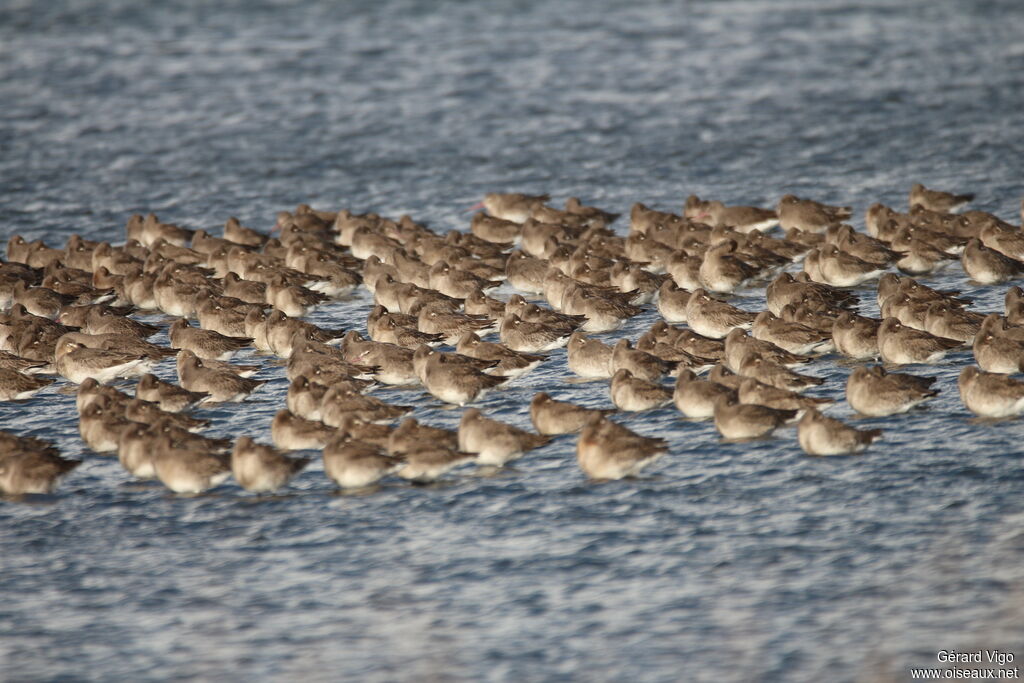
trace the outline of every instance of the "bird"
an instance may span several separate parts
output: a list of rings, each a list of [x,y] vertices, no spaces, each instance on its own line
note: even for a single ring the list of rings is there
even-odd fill
[[[116,452],[121,431],[136,423],[125,418],[110,400],[101,398],[87,406],[79,415],[79,433],[85,443],[96,453],[111,453]]]
[[[741,440],[765,437],[771,434],[774,430],[797,417],[797,410],[781,410],[760,405],[740,403],[738,397],[723,395],[717,399],[714,412],[714,423],[716,428],[724,438],[732,440]]]
[[[232,475],[230,457],[205,448],[172,446],[160,450],[153,455],[153,466],[157,479],[173,492],[181,494],[200,494],[223,483]]]
[[[791,368],[806,364],[813,360],[812,356],[795,354],[780,347],[769,341],[752,337],[744,330],[736,328],[730,331],[724,342],[724,355],[721,360],[731,371],[738,372],[741,364],[748,353],[753,353],[763,358]]]
[[[1012,417],[1024,413],[1024,383],[1001,373],[986,372],[975,366],[968,366],[962,369],[958,377],[958,387],[962,402],[973,414],[987,418],[1003,418]]]
[[[780,227],[784,230],[795,229],[812,233],[823,232],[830,226],[849,218],[852,214],[852,209],[848,207],[826,205],[809,199],[802,199],[788,193],[780,199],[776,208]]]
[[[644,411],[667,405],[673,401],[673,392],[664,386],[634,376],[628,369],[623,368],[616,371],[612,378],[610,386],[610,394],[612,401],[620,410],[631,411]]]
[[[0,454],[0,493],[13,496],[32,494],[51,494],[63,479],[72,471],[81,464],[81,461],[63,458],[51,447],[40,448],[30,443],[12,451],[5,448]]]
[[[405,466],[405,458],[385,454],[380,446],[360,440],[348,434],[339,434],[325,445],[322,456],[325,474],[342,489],[359,489],[371,486],[387,475],[394,473]]]
[[[481,203],[473,208],[485,208],[489,215],[505,220],[521,224],[526,222],[531,216],[533,209],[538,206],[543,205],[550,199],[549,195],[528,195],[520,193],[487,193]]]
[[[236,402],[244,400],[249,394],[264,384],[266,380],[257,380],[241,377],[231,372],[207,367],[208,361],[204,362],[190,351],[184,349],[180,352],[179,377],[182,387],[189,391],[209,394],[207,402]]]
[[[808,408],[799,422],[797,427],[799,444],[806,454],[818,456],[847,455],[861,452],[882,434],[882,429],[857,430],[833,418],[827,417],[814,408]]]
[[[139,377],[135,391],[136,398],[156,403],[161,409],[171,412],[180,412],[198,406],[207,400],[211,394],[204,392],[193,392],[171,383],[160,379],[151,373],[146,373]]]
[[[676,374],[679,364],[666,361],[650,353],[633,348],[629,340],[624,338],[617,341],[612,350],[611,363],[611,371],[613,375],[619,370],[626,369],[635,377],[652,382],[658,381],[667,374]]]
[[[761,405],[777,409],[798,411],[798,415],[802,415],[805,409],[828,405],[834,402],[832,399],[807,396],[785,389],[781,389],[761,382],[751,377],[747,377],[742,379],[736,392],[741,403]]]
[[[539,353],[563,347],[568,343],[572,331],[561,327],[543,323],[526,321],[513,313],[504,315],[499,330],[499,336],[503,344],[514,351],[526,353]]]
[[[577,462],[583,472],[591,478],[597,480],[616,480],[637,475],[642,470],[664,456],[668,452],[667,442],[662,439],[642,436],[600,415],[591,417],[581,431],[577,441]]]
[[[903,373],[888,372],[881,366],[859,366],[848,377],[846,387],[846,398],[851,407],[862,415],[877,417],[903,413],[937,396],[939,391],[930,387],[937,379],[933,377],[925,377]]]
[[[430,394],[445,402],[463,406],[480,398],[492,389],[506,382],[509,378],[487,374],[469,365],[442,361],[442,357],[437,351],[423,345],[414,354],[414,360],[421,360],[423,364],[423,374],[422,379],[424,386]]]
[[[495,323],[491,320],[459,313],[448,312],[434,308],[424,308],[419,312],[417,320],[418,330],[423,333],[441,335],[446,344],[455,345],[464,333],[469,332],[486,334],[493,330]],[[519,348],[509,345],[516,350],[527,351],[527,349]],[[502,338],[503,342],[507,343],[506,339]]]
[[[818,386],[824,383],[824,379],[794,372],[782,365],[760,356],[755,352],[748,352],[741,362],[739,368],[739,374],[756,379],[764,383],[780,389],[802,392],[814,386]]]
[[[241,436],[236,441],[231,456],[231,472],[238,484],[248,491],[260,493],[272,492],[284,486],[310,462],[310,457],[291,458],[271,446],[257,443],[250,436]]]
[[[1014,374],[1024,370],[1024,333],[1017,335],[1011,330],[1005,329],[1002,318],[993,312],[984,318],[973,341],[972,349],[975,360],[984,371],[993,373]]]
[[[518,243],[521,238],[522,224],[518,222],[504,219],[481,212],[473,214],[470,225],[470,229],[473,234],[480,238],[493,243],[511,245]]]
[[[769,342],[792,354],[804,356],[810,354],[821,354],[831,352],[834,348],[834,343],[830,334],[821,333],[812,328],[797,322],[790,322],[776,316],[768,311],[761,311],[754,319],[751,329],[752,336],[758,340]]]
[[[275,446],[282,450],[295,450],[322,449],[337,431],[319,421],[308,420],[292,413],[289,409],[285,408],[276,413],[271,423],[271,438]]]
[[[832,330],[832,338],[836,351],[843,355],[856,360],[863,360],[877,358],[880,353],[878,345],[878,331],[881,321],[844,311],[835,318]]]
[[[319,403],[319,418],[326,425],[336,428],[349,417],[354,417],[367,422],[380,422],[389,423],[411,411],[412,407],[392,404],[373,397],[361,394],[358,389],[336,381],[322,393]],[[307,414],[305,419],[316,419],[312,416]]]
[[[56,380],[26,374],[13,369],[0,367],[0,401],[24,400],[29,398],[51,384]]]
[[[741,310],[726,302],[712,298],[702,287],[693,291],[688,301],[686,311],[687,323],[693,331],[706,337],[717,339],[723,339],[733,328],[750,329],[756,314]]]
[[[127,472],[138,479],[145,480],[157,479],[153,458],[154,454],[161,448],[174,446],[164,432],[148,424],[134,423],[121,430],[119,434],[116,448],[119,462]]]
[[[171,347],[175,349],[187,349],[202,359],[228,360],[240,351],[252,344],[253,339],[244,337],[230,337],[211,330],[204,330],[191,327],[186,319],[181,318],[172,323],[168,331]]]
[[[847,252],[839,250],[835,244],[826,244],[816,249],[817,268],[815,273],[806,267],[809,261],[805,260],[805,271],[816,281],[836,287],[854,287],[881,276],[885,271],[885,267],[859,258]]]
[[[461,465],[476,461],[476,454],[467,453],[442,446],[427,443],[416,449],[403,453],[405,464],[396,471],[397,476],[416,483],[429,483],[435,481],[451,470]]]
[[[686,323],[686,317],[687,305],[691,295],[689,290],[681,288],[671,279],[666,279],[659,287],[657,302],[657,309],[662,318],[669,323]]]
[[[476,454],[478,464],[501,467],[510,461],[521,457],[528,451],[545,445],[551,441],[551,436],[534,434],[529,432],[486,417],[476,408],[469,408],[463,414],[459,424],[458,435],[458,450]]]
[[[411,417],[405,417],[398,426],[389,432],[386,439],[386,449],[390,455],[399,455],[420,448],[425,443],[445,447],[453,450],[459,448],[458,434],[454,431],[423,424]]]
[[[728,227],[743,233],[748,233],[755,230],[766,232],[779,225],[779,218],[777,212],[773,210],[750,206],[728,206],[719,200],[701,201],[694,195],[693,200],[688,199],[687,206],[693,206],[692,219],[704,222],[713,227]]]
[[[759,270],[743,260],[736,255],[738,245],[735,239],[726,239],[708,249],[705,253],[698,274],[698,278],[706,290],[717,293],[730,293],[744,286],[751,280],[758,276]]]
[[[944,212],[955,212],[974,199],[974,193],[957,194],[929,189],[919,183],[915,183],[911,188],[909,195],[909,203],[910,209],[919,206],[931,211]]]
[[[539,433],[545,435],[555,435],[579,432],[591,417],[609,415],[615,413],[615,409],[591,409],[568,402],[554,399],[546,392],[538,392],[530,401],[530,414],[532,423]]]
[[[534,369],[542,362],[547,359],[546,355],[526,353],[513,350],[499,343],[483,341],[475,333],[467,332],[461,337],[456,345],[456,351],[460,354],[481,360],[498,362],[488,372],[495,375],[511,378],[523,376]]]
[[[962,346],[962,342],[936,336],[924,331],[909,328],[894,318],[885,318],[878,329],[878,342],[880,357],[886,362],[896,364],[924,363],[931,364],[939,362],[952,350]]]
[[[961,263],[966,274],[973,280],[984,285],[1003,283],[1024,274],[1024,263],[983,245],[980,239],[972,238],[968,242],[961,256]]]
[[[684,416],[693,419],[708,419],[714,416],[715,403],[721,396],[736,397],[736,390],[707,379],[701,379],[692,371],[688,369],[682,369],[679,374],[676,381],[673,394],[673,400],[676,406]]]
[[[118,378],[124,378],[151,372],[153,364],[151,360],[130,354],[100,349],[88,348],[83,344],[69,339],[60,343],[56,349],[54,366],[58,373],[72,382],[79,384],[88,378],[93,378],[102,383],[106,383]]]
[[[578,330],[572,333],[566,346],[567,352],[567,362],[569,370],[580,377],[588,379],[606,379],[612,376],[612,348],[599,340],[588,336],[583,332]]]

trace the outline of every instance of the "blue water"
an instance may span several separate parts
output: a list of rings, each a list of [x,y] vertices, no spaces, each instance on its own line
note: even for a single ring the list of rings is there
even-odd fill
[[[856,423],[885,429],[884,439],[859,458],[813,459],[801,454],[792,429],[748,445],[721,443],[710,424],[683,421],[669,408],[622,418],[631,429],[671,439],[672,452],[639,480],[593,485],[577,470],[571,437],[561,437],[495,477],[465,469],[428,488],[390,482],[371,495],[337,495],[316,462],[278,497],[256,498],[229,484],[198,498],[176,498],[158,486],[132,483],[115,460],[90,453],[78,437],[72,396],[59,383],[26,403],[0,405],[0,427],[54,439],[65,454],[86,460],[55,495],[28,502],[0,501],[0,677],[4,680],[427,680],[878,681],[907,679],[909,667],[935,665],[938,649],[1002,648],[1024,659],[1024,548],[1020,421],[973,421],[956,396],[955,375],[971,354],[961,351],[943,365],[911,371],[937,375],[942,395],[924,411]],[[676,211],[688,193],[768,206],[788,192],[856,207],[856,225],[873,200],[903,208],[912,182],[977,193],[976,206],[1017,222],[1024,152],[1024,6],[1017,2],[630,2],[598,1],[479,3],[407,1],[324,3],[83,2],[0,2],[0,227],[60,246],[72,232],[116,242],[130,213],[153,211],[166,221],[218,230],[229,215],[268,230],[276,212],[299,204],[413,216],[440,231],[468,226],[467,208],[488,191],[550,192],[558,204],[571,195],[619,212],[637,201]],[[561,350],[537,371],[482,401],[484,413],[526,427],[525,401],[538,389],[589,405],[610,406],[606,383],[572,383]],[[258,357],[270,382],[248,402],[204,411],[214,435],[269,437],[270,417],[283,405],[283,367]],[[460,415],[417,391],[383,390],[376,395],[416,406],[416,418],[453,427]],[[1002,290],[970,286],[956,264],[928,284],[966,289],[982,311],[999,310]],[[364,319],[370,299],[363,293],[319,310],[311,319],[335,327]],[[809,371],[829,379],[817,394],[841,398],[848,367],[826,358]],[[656,318],[650,311],[610,338],[636,335]],[[740,305],[757,308],[757,290]],[[843,402],[831,414],[852,417]]]

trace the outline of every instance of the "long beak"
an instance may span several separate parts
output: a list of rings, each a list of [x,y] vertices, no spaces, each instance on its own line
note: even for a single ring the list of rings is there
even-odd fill
[[[465,210],[465,212],[470,212],[479,210],[484,208],[484,204],[482,201]]]

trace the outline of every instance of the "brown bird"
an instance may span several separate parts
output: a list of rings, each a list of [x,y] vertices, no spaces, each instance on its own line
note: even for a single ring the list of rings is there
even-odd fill
[[[157,478],[173,492],[185,494],[198,494],[221,484],[231,476],[232,470],[229,456],[198,447],[172,447],[159,450],[153,457],[153,465]]]
[[[1024,331],[1019,328],[1006,328],[1002,319],[998,314],[993,313],[985,317],[973,342],[972,350],[979,366],[986,372],[1012,374],[1024,371]]]
[[[189,391],[209,394],[208,402],[236,402],[244,400],[249,394],[264,384],[267,380],[255,380],[241,377],[231,372],[207,367],[208,361],[204,362],[189,350],[182,350],[179,355],[179,377],[182,387]]]
[[[611,359],[611,370],[613,374],[619,370],[624,369],[628,370],[634,377],[651,382],[655,382],[661,379],[664,375],[675,374],[679,364],[666,361],[652,354],[633,348],[629,340],[624,338],[619,340],[613,348]]]
[[[864,360],[878,357],[880,353],[878,346],[878,331],[881,321],[847,312],[843,312],[836,317],[833,326],[832,337],[836,350],[843,355],[858,360]]]
[[[863,415],[876,417],[908,412],[912,408],[938,395],[939,391],[929,387],[937,380],[933,377],[924,377],[900,373],[890,373],[880,366],[869,367],[859,366],[849,376],[846,387],[846,398],[851,407]]]
[[[349,435],[340,435],[328,442],[323,451],[324,473],[342,489],[358,489],[370,486],[389,474],[396,472],[405,466],[405,458],[385,454],[379,445],[361,441]]]
[[[444,447],[453,450],[459,448],[458,437],[456,432],[419,423],[415,418],[405,417],[399,425],[388,434],[386,444],[387,451],[392,455],[400,455],[410,451],[416,450],[426,443]]]
[[[460,363],[445,363],[438,352],[422,345],[414,354],[414,362],[418,359],[423,361],[423,384],[429,393],[444,402],[462,405],[476,400],[492,389],[506,382],[508,378],[485,374],[472,366]]]
[[[852,215],[852,209],[848,207],[831,206],[807,199],[801,199],[793,195],[786,195],[781,198],[776,208],[780,225],[783,230],[795,229],[814,233],[823,232],[830,226],[847,219]]]
[[[824,379],[792,372],[784,366],[759,356],[755,353],[748,353],[740,363],[740,374],[751,377],[776,388],[801,392],[813,386],[818,386],[824,383]]]
[[[883,433],[881,429],[859,430],[850,427],[838,420],[823,415],[814,408],[808,408],[798,424],[798,440],[801,447],[807,454],[820,456],[847,455],[861,452]]]
[[[754,338],[742,329],[733,329],[725,338],[724,354],[722,359],[726,367],[735,372],[739,371],[742,362],[748,353],[753,353],[763,358],[787,367],[797,367],[813,360],[811,356],[793,354],[769,341]]]
[[[733,328],[748,329],[752,326],[755,314],[741,310],[725,302],[713,298],[703,289],[696,289],[692,293],[688,302],[686,311],[687,321],[691,329],[698,334],[715,339],[723,339]]]
[[[490,374],[511,378],[519,377],[529,372],[539,365],[547,356],[536,354],[532,354],[515,351],[501,344],[482,341],[475,333],[466,333],[460,338],[455,350],[462,355],[481,360],[498,362],[489,370]]]
[[[256,443],[251,437],[243,436],[236,441],[231,457],[231,465],[232,473],[239,485],[249,491],[261,493],[274,491],[284,486],[310,462],[310,458],[290,458],[271,446]]]
[[[29,398],[45,387],[53,383],[54,379],[28,375],[16,370],[0,367],[0,401],[23,400]]]
[[[612,374],[612,360],[613,348],[596,339],[589,338],[582,331],[576,331],[570,337],[566,347],[568,367],[572,372],[581,377],[591,379],[601,379],[610,378]]]
[[[1024,414],[1024,383],[1002,374],[985,372],[974,366],[967,366],[961,372],[958,379],[959,392],[964,405],[973,413],[981,417],[998,419]]]
[[[952,350],[962,346],[961,342],[932,335],[926,332],[907,327],[894,318],[886,318],[879,327],[878,334],[879,351],[882,359],[889,363],[898,364],[921,363],[931,364],[939,362]]]
[[[717,400],[714,415],[714,424],[719,433],[727,439],[739,440],[766,437],[779,427],[795,418],[797,414],[797,410],[780,410],[760,405],[740,403],[737,397],[724,395]]]
[[[754,230],[766,232],[779,224],[779,218],[777,212],[773,210],[749,206],[727,206],[720,201],[714,200],[702,202],[698,200],[698,205],[692,217],[713,227],[726,227],[734,229],[742,233],[748,233]]]
[[[961,256],[962,267],[970,278],[981,284],[997,284],[1005,282],[1024,274],[1024,263],[995,250],[984,246],[978,238],[971,238]]]
[[[612,401],[620,410],[631,411],[642,411],[657,408],[671,403],[673,399],[673,392],[665,387],[633,376],[628,369],[620,369],[613,375],[610,387],[610,394]]]
[[[959,195],[947,192],[928,189],[920,183],[915,183],[912,187],[909,194],[909,205],[911,209],[918,205],[930,211],[945,212],[950,213],[958,210],[974,199],[974,194],[968,193]]]
[[[48,448],[43,449],[24,447],[14,451],[0,452],[0,493],[17,496],[29,494],[48,494],[53,492],[63,478],[79,465],[81,461],[65,459]]]
[[[323,448],[328,441],[335,435],[336,430],[318,421],[308,420],[298,416],[287,409],[282,409],[275,414],[271,424],[271,438],[277,448],[284,450],[302,450]]]
[[[202,359],[228,360],[238,352],[251,345],[254,339],[243,337],[230,337],[211,330],[204,330],[191,327],[186,319],[182,318],[173,322],[168,331],[171,347],[177,349],[187,349]]]
[[[420,448],[404,453],[405,463],[396,473],[401,478],[418,483],[428,483],[436,480],[455,467],[473,462],[476,458],[475,454],[467,453],[431,444],[424,444]]]
[[[502,342],[512,350],[525,353],[537,353],[557,349],[567,344],[572,331],[563,327],[558,327],[543,323],[525,321],[514,314],[506,314],[500,324],[499,335]]]
[[[547,195],[527,195],[519,193],[487,193],[479,206],[486,209],[491,216],[521,224],[529,219],[535,207],[543,205],[551,198]]]
[[[705,379],[699,379],[691,370],[685,369],[680,371],[675,387],[673,398],[675,405],[684,416],[694,419],[707,419],[713,417],[716,401],[722,396],[736,397],[735,390],[724,385]]]
[[[88,348],[83,344],[68,339],[61,343],[56,350],[55,367],[58,373],[74,383],[80,383],[89,378],[93,378],[102,383],[109,382],[117,378],[128,377],[144,374],[152,370],[152,361],[135,355],[102,349]]]
[[[477,408],[471,408],[465,411],[460,421],[458,435],[458,448],[462,451],[477,454],[478,464],[501,467],[510,461],[520,457],[526,452],[544,445],[551,440],[550,436],[534,434],[486,417]]]
[[[156,403],[161,409],[171,412],[180,412],[199,405],[209,397],[209,393],[201,392],[192,392],[171,383],[161,380],[151,373],[140,376],[135,393],[136,398]]]
[[[530,405],[531,422],[540,434],[549,435],[566,434],[580,431],[591,417],[613,414],[616,410],[602,409],[590,409],[570,403],[553,399],[545,392],[539,392],[532,399]]]
[[[577,443],[577,461],[582,471],[594,480],[615,480],[637,475],[644,468],[655,462],[667,452],[667,443],[664,439],[644,437],[601,416],[593,416],[583,428]]]
[[[832,399],[805,396],[795,392],[767,385],[753,378],[747,377],[740,382],[737,395],[741,403],[761,405],[782,410],[796,410],[801,415],[807,409],[834,403]]]

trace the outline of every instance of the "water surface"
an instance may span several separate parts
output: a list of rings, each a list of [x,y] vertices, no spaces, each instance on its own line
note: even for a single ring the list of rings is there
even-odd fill
[[[955,375],[971,354],[962,351],[943,365],[910,370],[939,376],[940,398],[911,415],[857,422],[885,430],[884,439],[860,458],[814,459],[803,456],[790,429],[767,441],[726,445],[708,424],[687,422],[669,408],[622,419],[631,429],[671,439],[671,453],[637,481],[589,484],[573,462],[574,440],[564,436],[494,477],[466,469],[429,488],[389,482],[371,495],[337,495],[317,462],[278,497],[257,498],[230,484],[194,499],[130,481],[114,460],[89,453],[78,437],[72,397],[56,386],[25,403],[0,405],[0,427],[54,439],[66,454],[86,460],[55,496],[26,503],[0,502],[0,670],[5,680],[303,679],[308,680],[901,680],[941,649],[1004,648],[1024,657],[1021,423],[972,421],[956,396]],[[115,242],[131,213],[153,211],[166,221],[217,230],[229,216],[268,230],[276,212],[299,204],[413,216],[440,231],[468,226],[467,208],[488,191],[550,192],[557,203],[572,195],[623,212],[635,201],[676,211],[688,193],[768,206],[788,192],[856,207],[856,223],[873,200],[903,208],[912,182],[978,193],[977,207],[1016,220],[1021,193],[1024,9],[1016,2],[563,2],[465,3],[416,0],[305,5],[289,2],[58,2],[0,4],[0,226],[60,246],[72,232]],[[527,427],[526,402],[539,389],[593,406],[610,406],[605,383],[571,383],[562,350],[537,371],[481,402],[485,414]],[[206,410],[214,435],[249,434],[264,441],[286,390],[283,367],[266,363],[267,386],[246,403]],[[385,390],[378,394],[415,406],[418,419],[453,427],[460,415],[417,391]],[[928,283],[965,290],[983,311],[1000,309],[1002,291],[970,285],[956,265]],[[319,310],[311,319],[333,327],[364,319],[370,300],[364,292]],[[840,398],[849,367],[825,359],[808,370],[829,380],[817,394]],[[656,319],[650,311],[608,338],[636,335]],[[741,305],[755,309],[762,293],[755,290]],[[851,417],[844,403],[831,414]]]

